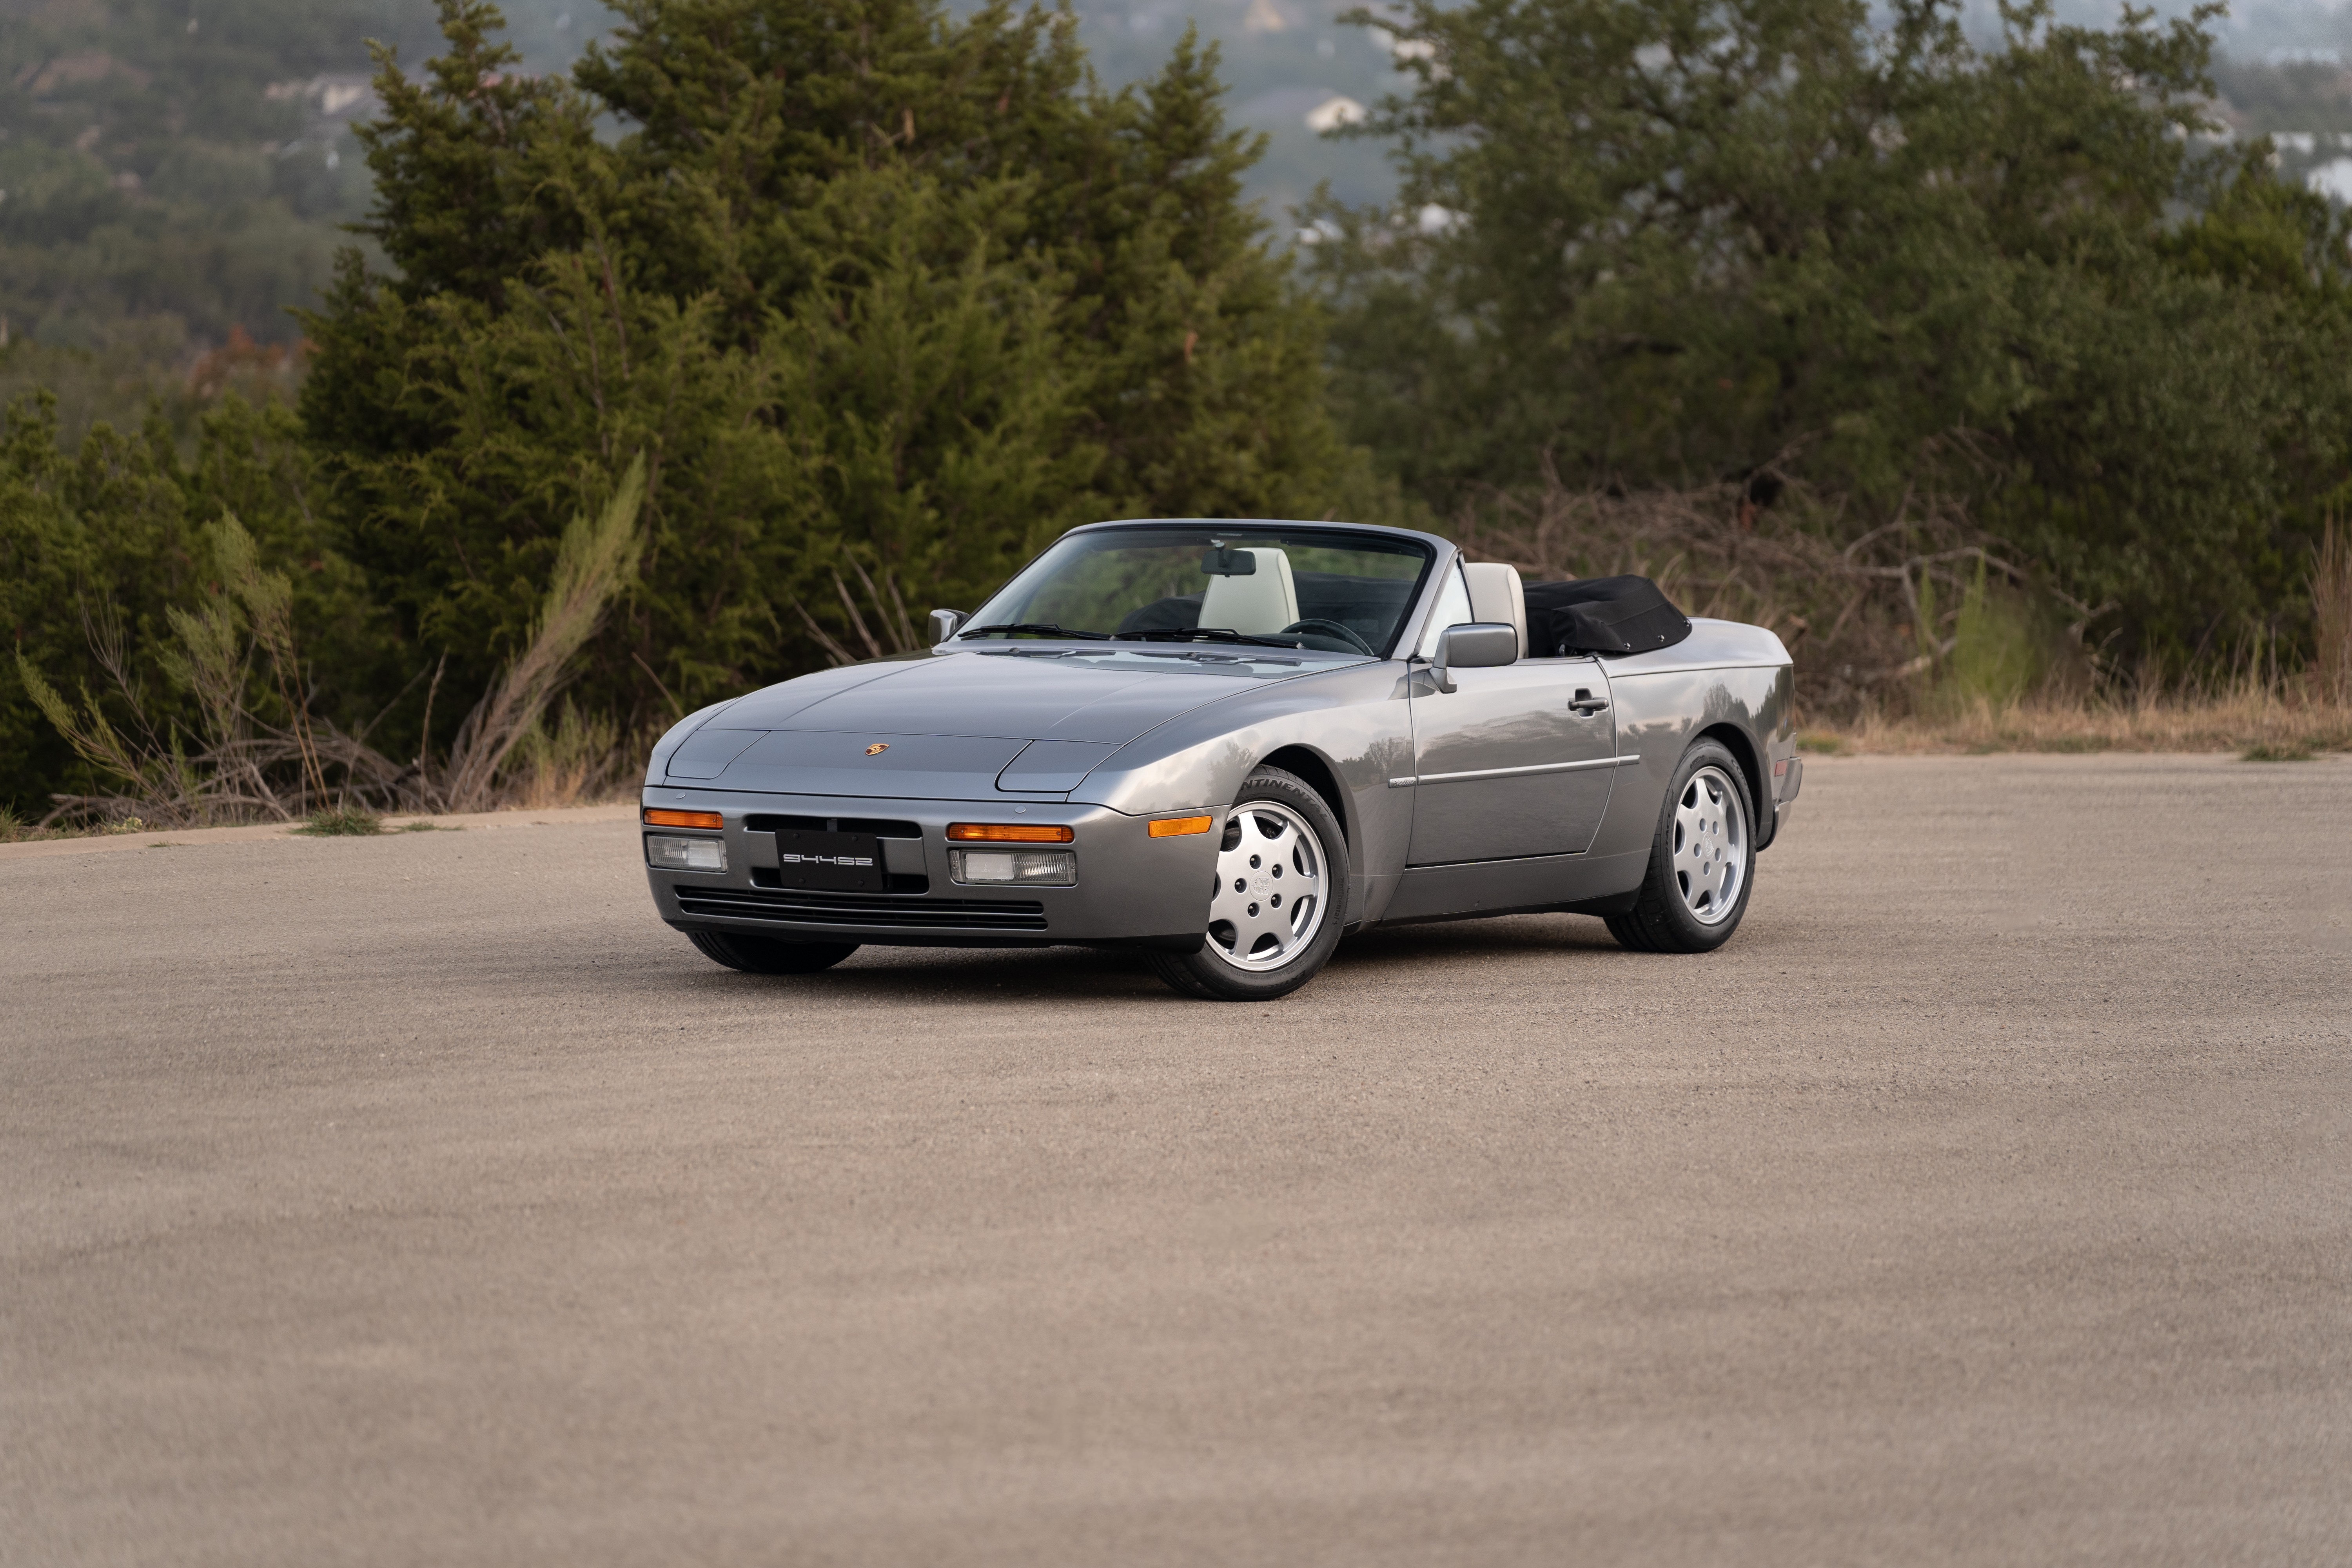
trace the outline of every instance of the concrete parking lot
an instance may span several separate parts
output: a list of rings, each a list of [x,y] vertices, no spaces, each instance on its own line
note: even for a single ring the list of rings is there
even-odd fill
[[[2324,1563],[2352,1558],[2352,763],[2113,756],[1819,760],[1735,942],[1704,959],[1620,952],[1595,920],[1552,915],[1368,932],[1295,999],[1244,1008],[1180,1000],[1132,959],[1084,952],[865,951],[831,973],[793,980],[722,972],[654,920],[625,819],[351,840],[262,839],[0,858],[0,1563],[1415,1564]]]

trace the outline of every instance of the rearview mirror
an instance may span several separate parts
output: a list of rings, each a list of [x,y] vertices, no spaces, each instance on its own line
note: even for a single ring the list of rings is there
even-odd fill
[[[1517,633],[1514,626],[1506,623],[1466,623],[1454,625],[1440,634],[1431,668],[1438,691],[1450,693],[1457,689],[1449,672],[1454,668],[1489,668],[1511,665],[1517,658]]]
[[[1246,549],[1237,549],[1223,546],[1213,546],[1204,555],[1201,566],[1203,574],[1225,576],[1254,575],[1257,570],[1255,552]]]
[[[935,646],[945,642],[953,637],[965,619],[964,613],[950,609],[940,608],[930,611],[929,623],[932,642]]]

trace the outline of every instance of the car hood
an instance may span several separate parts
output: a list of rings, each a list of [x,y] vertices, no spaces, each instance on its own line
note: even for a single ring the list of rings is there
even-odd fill
[[[1180,714],[1260,685],[1329,667],[1324,661],[1226,655],[1221,652],[1136,650],[1088,657],[1059,657],[1033,644],[1008,647],[932,651],[822,672],[768,688],[722,707],[656,763],[658,778],[675,785],[791,794],[957,799],[1064,795],[1119,747]]]

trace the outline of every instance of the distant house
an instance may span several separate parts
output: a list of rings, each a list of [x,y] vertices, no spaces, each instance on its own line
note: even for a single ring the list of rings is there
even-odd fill
[[[1331,95],[1304,115],[1304,123],[1317,133],[1326,133],[1344,126],[1360,122],[1368,117],[1366,108],[1356,100],[1343,95]]]
[[[307,103],[313,115],[315,132],[338,132],[348,121],[372,119],[379,106],[371,77],[359,73],[336,73],[270,84],[263,93],[271,101],[299,100]]]

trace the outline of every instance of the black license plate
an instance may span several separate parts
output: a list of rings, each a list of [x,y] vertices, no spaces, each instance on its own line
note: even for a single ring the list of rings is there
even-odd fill
[[[777,834],[780,886],[817,890],[879,892],[887,887],[879,838],[872,835],[782,829]]]

